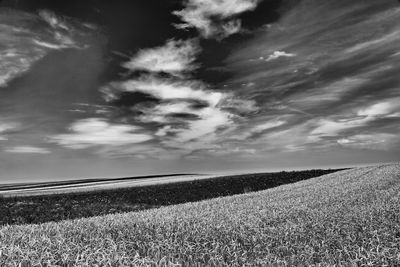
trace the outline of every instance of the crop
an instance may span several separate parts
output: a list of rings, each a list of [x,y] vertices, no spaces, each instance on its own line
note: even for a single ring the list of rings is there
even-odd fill
[[[24,197],[6,198],[0,199],[0,224],[10,224],[41,223],[51,221],[56,221],[109,214],[114,213],[136,211],[170,205],[201,200],[253,191],[258,191],[289,183],[295,182],[333,172],[338,170],[309,170],[303,171],[268,173],[261,173],[229,176],[184,182],[137,187],[88,192]]]
[[[49,223],[37,225],[7,226],[0,227],[0,266],[95,266],[400,266],[400,164],[373,166],[342,171],[295,183],[284,185],[263,191],[165,207],[144,211]]]

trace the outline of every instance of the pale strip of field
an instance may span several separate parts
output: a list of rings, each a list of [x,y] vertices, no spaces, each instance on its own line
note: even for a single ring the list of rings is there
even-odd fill
[[[40,186],[32,188],[25,188],[9,190],[0,190],[0,196],[5,197],[30,196],[44,195],[68,193],[86,192],[93,191],[106,190],[124,188],[137,187],[170,183],[185,182],[226,176],[221,174],[219,175],[183,175],[164,177],[158,177],[138,179],[133,178],[132,180],[109,180],[75,184],[47,186]]]

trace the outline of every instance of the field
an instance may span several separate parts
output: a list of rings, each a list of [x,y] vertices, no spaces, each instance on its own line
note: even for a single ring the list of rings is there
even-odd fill
[[[147,183],[159,184],[166,183],[177,180],[182,181],[198,179],[205,179],[210,176],[205,175],[187,174],[170,174],[166,175],[158,175],[142,176],[118,178],[101,178],[89,179],[71,180],[52,182],[28,183],[6,184],[0,185],[0,196],[7,197],[27,196],[59,194],[105,190],[132,187],[144,185]]]
[[[132,186],[138,182],[141,186],[125,188],[119,188],[112,190],[107,190],[47,195],[52,191],[44,186],[46,195],[38,196],[26,196],[26,192],[22,193],[24,197],[7,197],[0,200],[0,225],[7,224],[39,223],[94,216],[120,212],[130,212],[169,205],[195,201],[253,191],[258,191],[284,184],[291,183],[333,172],[338,170],[310,170],[301,171],[270,173],[264,173],[206,178],[181,182],[158,184],[142,186],[146,183],[158,182],[164,180],[151,177],[140,179],[123,178],[123,182]],[[76,184],[69,182],[70,191],[81,189],[81,183]],[[113,185],[113,181],[119,184],[121,179],[103,181],[109,189]],[[34,193],[43,192],[43,185],[39,185]],[[21,187],[13,186],[17,193]],[[177,177],[163,177],[172,180]],[[183,177],[177,176],[181,179],[186,179],[191,177]],[[54,189],[53,193],[60,192]],[[28,186],[35,188],[33,184]],[[90,181],[89,186],[94,182]],[[0,197],[2,192],[0,187]]]
[[[206,266],[400,266],[400,164],[393,164],[346,170],[299,182],[285,185],[262,191],[143,211],[48,223],[38,225],[4,226],[0,229],[0,266]]]

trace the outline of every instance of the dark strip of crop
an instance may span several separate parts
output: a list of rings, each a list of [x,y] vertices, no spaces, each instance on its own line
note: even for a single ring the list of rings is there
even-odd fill
[[[40,223],[95,216],[123,212],[129,212],[188,202],[193,202],[213,198],[238,194],[254,191],[258,191],[315,177],[335,172],[343,169],[314,170],[268,173],[261,173],[229,176],[184,182],[118,189],[89,192],[47,195],[43,196],[32,196],[9,198],[0,198],[0,225],[9,224],[23,224]]]

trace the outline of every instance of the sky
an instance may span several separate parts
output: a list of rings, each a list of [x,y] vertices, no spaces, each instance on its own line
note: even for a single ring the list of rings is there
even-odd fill
[[[400,2],[393,0],[218,0],[142,0],[138,1],[62,0],[0,0],[0,183],[24,182],[101,177],[133,176],[147,174],[243,172],[355,166],[400,161]]]

